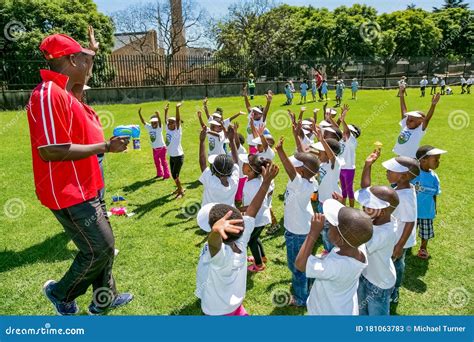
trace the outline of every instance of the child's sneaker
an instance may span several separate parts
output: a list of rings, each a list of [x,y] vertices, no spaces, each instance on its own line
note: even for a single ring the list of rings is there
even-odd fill
[[[116,296],[113,301],[109,306],[105,307],[104,308],[100,307],[93,302],[89,305],[88,310],[89,315],[102,315],[106,313],[111,310],[121,307],[131,302],[134,298],[132,294],[128,293],[123,293]]]
[[[48,280],[43,286],[43,292],[47,299],[52,303],[55,310],[58,315],[66,316],[67,315],[74,315],[78,313],[79,309],[77,305],[75,300],[70,302],[64,302],[60,301],[55,297],[53,296],[52,291],[57,281],[52,280]]]
[[[248,258],[247,256],[247,262],[251,263],[255,263],[255,260],[253,256],[249,256]],[[262,258],[262,262],[265,263],[269,262],[268,261],[267,257],[263,256]]]
[[[265,264],[263,264],[260,266],[253,264],[247,267],[248,271],[253,273],[257,273],[265,270],[266,268]]]

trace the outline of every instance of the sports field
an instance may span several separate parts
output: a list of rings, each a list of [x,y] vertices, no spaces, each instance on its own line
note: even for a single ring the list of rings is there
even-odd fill
[[[173,200],[174,182],[156,180],[150,144],[146,131],[142,131],[141,150],[107,155],[105,164],[106,200],[110,205],[112,195],[120,194],[126,197],[129,211],[136,214],[131,217],[111,217],[119,254],[115,260],[114,273],[119,291],[131,291],[136,297],[130,305],[115,311],[113,315],[201,315],[199,303],[194,294],[196,264],[206,236],[197,228],[195,217],[201,201],[202,188],[198,180],[200,173],[198,158],[199,124],[195,113],[202,101],[185,101],[182,108],[185,160],[181,175],[187,191],[183,199]],[[470,122],[474,105],[474,95],[442,96],[423,142],[449,151],[441,157],[441,164],[437,172],[441,181],[442,193],[438,199],[438,215],[435,221],[435,239],[429,243],[431,258],[426,261],[415,257],[416,249],[407,258],[407,268],[398,306],[392,312],[401,315],[469,315],[474,313],[473,248],[472,218],[474,214],[472,126]],[[0,315],[53,315],[51,304],[41,295],[41,287],[47,279],[59,279],[70,265],[76,252],[75,246],[69,241],[54,216],[35,199],[28,125],[25,111],[0,112],[0,276]],[[399,131],[400,110],[396,90],[359,91],[357,101],[350,100],[350,89],[346,89],[344,102],[350,105],[347,122],[360,126],[362,131],[357,152],[357,166],[360,171],[365,157],[374,147],[373,143],[378,140],[384,143],[381,160],[392,158],[391,151]],[[263,241],[269,261],[265,271],[248,277],[247,294],[244,304],[250,315],[302,315],[305,311],[282,305],[288,295],[291,275],[286,265],[286,254],[282,228],[276,236],[264,236]],[[163,111],[164,101],[140,104],[94,106],[104,124],[106,137],[111,136],[113,127],[122,124],[139,124],[138,107],[148,117],[156,110]],[[273,101],[267,122],[274,137],[286,136],[285,149],[290,154],[294,148],[283,95],[276,95]],[[209,98],[209,110],[223,106],[225,118],[245,108],[242,97]],[[277,178],[273,206],[279,220],[283,214],[283,198],[287,177],[283,169]],[[431,97],[420,98],[418,89],[408,89],[407,109],[428,111]],[[374,168],[373,184],[386,184],[385,172],[378,161]],[[83,314],[91,298],[90,293],[77,299]],[[322,103],[306,103],[308,117],[314,108],[322,108]],[[257,96],[253,104],[265,104],[264,96]],[[239,117],[240,126],[245,126],[246,117]],[[290,108],[298,112],[299,106],[295,103]],[[171,103],[170,115],[175,110]],[[356,172],[358,186],[360,173]],[[294,103],[300,102],[297,94]],[[455,87],[454,92],[459,94],[460,90]]]

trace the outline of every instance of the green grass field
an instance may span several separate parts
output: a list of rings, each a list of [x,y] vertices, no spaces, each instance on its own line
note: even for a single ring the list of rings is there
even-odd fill
[[[136,212],[132,218],[112,217],[112,224],[120,253],[115,261],[114,272],[119,290],[133,292],[136,298],[131,304],[112,313],[118,315],[201,315],[199,303],[194,295],[196,264],[205,236],[197,227],[194,217],[201,199],[202,189],[199,182],[198,145],[199,126],[195,113],[202,101],[184,101],[183,108],[185,161],[181,177],[187,189],[186,198],[173,201],[174,182],[153,180],[155,173],[149,139],[146,133],[142,135],[141,150],[107,156],[105,165],[106,199],[109,205],[112,195],[121,194],[127,198],[129,211]],[[473,164],[471,115],[474,102],[472,95],[443,96],[423,141],[449,151],[441,159],[441,164],[437,172],[441,180],[442,192],[438,200],[438,215],[435,222],[436,237],[429,245],[431,257],[427,262],[417,258],[415,248],[407,258],[407,267],[399,305],[392,311],[400,315],[468,315],[474,312],[472,217],[474,213],[472,170]],[[72,262],[76,249],[50,211],[39,204],[34,191],[28,126],[25,111],[0,112],[0,190],[0,315],[53,315],[51,304],[41,295],[42,284],[48,279],[59,279]],[[392,158],[391,150],[399,133],[399,101],[394,91],[360,91],[358,101],[350,100],[350,90],[346,90],[344,103],[350,104],[349,121],[362,127],[357,156],[356,188],[365,156],[374,148],[373,144],[377,139],[384,144],[381,160]],[[280,306],[273,301],[274,296],[289,291],[290,273],[287,267],[282,229],[277,236],[262,236],[270,260],[265,271],[248,277],[247,294],[244,305],[251,315],[303,315],[303,310]],[[137,112],[140,104],[95,106],[106,127],[105,135],[110,136],[115,125],[139,123]],[[285,151],[290,152],[294,150],[282,94],[274,97],[268,121],[273,136],[286,135]],[[209,99],[209,108],[224,107],[226,117],[244,108],[242,97]],[[273,206],[278,219],[282,219],[282,197],[288,179],[282,169],[277,179]],[[430,97],[420,98],[418,90],[409,90],[407,101],[409,110],[429,108]],[[386,184],[385,172],[378,161],[374,168],[373,184]],[[144,114],[149,116],[157,109],[162,110],[164,102],[142,104]],[[77,300],[83,314],[92,297],[90,290]],[[307,103],[309,116],[314,107],[322,108],[322,103]],[[264,105],[265,98],[259,95],[253,103]],[[299,106],[293,104],[292,109],[297,111]]]

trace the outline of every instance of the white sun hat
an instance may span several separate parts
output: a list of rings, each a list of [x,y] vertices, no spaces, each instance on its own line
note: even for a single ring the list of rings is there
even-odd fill
[[[320,142],[316,142],[318,143],[314,143],[310,145],[310,147],[319,151],[325,151],[323,144]]]
[[[293,155],[294,156],[290,156],[289,159],[293,166],[296,167],[301,167],[305,164],[303,162],[299,160]]]
[[[158,118],[154,117],[150,119],[150,122],[159,122]]]
[[[344,205],[338,201],[334,199],[328,199],[324,201],[323,205],[323,209],[324,217],[328,220],[330,224],[334,226],[338,226],[339,224],[338,215],[341,209],[344,208]]]
[[[210,125],[222,126],[221,123],[215,120],[210,120],[209,122],[209,126]]]
[[[398,162],[397,163],[396,158],[392,158],[382,163],[382,166],[388,170],[394,172],[401,173],[409,171],[409,168],[404,166]]]
[[[407,116],[411,116],[414,117],[421,118],[424,116],[417,111],[409,111],[411,112],[407,112],[403,115]]]
[[[260,108],[256,107],[252,107],[251,110],[252,111],[259,112],[257,113],[263,114],[262,110]]]
[[[210,232],[212,228],[209,224],[209,214],[210,210],[218,203],[209,203],[205,205],[199,210],[199,211],[197,215],[197,222],[199,227],[206,232]]]
[[[333,125],[325,120],[322,120],[319,124],[320,127],[330,127]]]
[[[372,209],[382,209],[386,208],[390,206],[390,203],[379,198],[371,192],[370,187],[366,188],[364,188],[359,190],[354,193],[355,199],[363,206]]]
[[[446,153],[448,152],[445,150],[443,150],[438,148],[434,148],[430,150],[426,153],[427,156],[438,155]]]

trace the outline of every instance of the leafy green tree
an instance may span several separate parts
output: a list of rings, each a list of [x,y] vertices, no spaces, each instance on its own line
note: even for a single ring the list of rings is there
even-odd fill
[[[436,12],[438,12],[446,9],[455,8],[469,9],[469,5],[468,3],[464,3],[464,0],[445,0],[445,2],[441,8],[433,7],[433,11]]]

